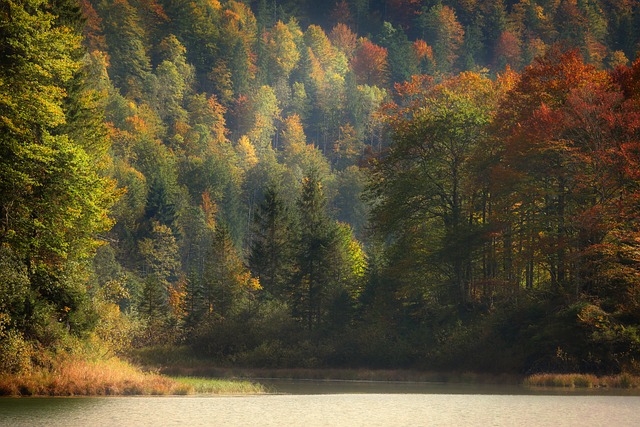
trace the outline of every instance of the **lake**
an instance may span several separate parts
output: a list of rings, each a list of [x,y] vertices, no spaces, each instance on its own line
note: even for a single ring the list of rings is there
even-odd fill
[[[276,392],[297,394],[274,394],[254,396],[221,397],[197,396],[175,397],[104,397],[0,399],[0,425],[13,426],[166,426],[176,425],[201,426],[448,426],[454,425],[475,426],[513,426],[517,425],[538,426],[640,426],[640,396],[597,392],[533,391],[518,387],[500,386],[474,386],[438,384],[344,382],[264,381]]]

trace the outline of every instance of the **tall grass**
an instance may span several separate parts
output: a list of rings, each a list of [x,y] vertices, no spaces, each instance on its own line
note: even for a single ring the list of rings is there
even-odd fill
[[[0,374],[0,395],[45,396],[106,395],[184,395],[192,392],[191,387],[155,373],[144,372],[133,366],[116,358],[105,360],[94,361],[77,358],[71,358],[67,360],[59,361],[50,369],[37,369],[18,375]]]
[[[151,372],[145,372],[130,364],[116,358],[105,360],[87,360],[76,356],[54,362],[53,367],[36,369],[20,374],[0,374],[0,395],[23,396],[75,396],[86,395],[97,396],[120,395],[184,395],[196,393],[219,394],[254,394],[266,392],[262,386],[247,382],[188,378],[172,378]]]
[[[598,377],[590,374],[549,374],[545,373],[532,375],[526,378],[524,382],[524,386],[535,387],[551,387],[574,388],[612,388],[627,389],[640,387],[640,377],[634,376],[624,373],[619,375]]]
[[[261,394],[266,392],[265,387],[260,384],[253,383],[248,381],[242,381],[204,378],[198,377],[173,377],[172,379],[191,388],[195,393],[202,394],[222,394],[226,395],[245,394]]]

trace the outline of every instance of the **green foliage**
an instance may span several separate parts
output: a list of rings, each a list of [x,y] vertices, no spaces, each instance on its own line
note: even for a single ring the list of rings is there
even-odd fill
[[[108,147],[100,97],[103,93],[99,61],[96,56],[82,58],[79,36],[72,27],[74,12],[65,5],[52,6],[40,1],[2,3],[2,55],[5,60],[0,68],[0,107],[2,135],[0,139],[0,208],[3,217],[0,234],[1,259],[7,272],[2,281],[3,344],[15,350],[17,360],[26,360],[30,340],[41,345],[61,348],[68,344],[69,335],[83,336],[96,324],[96,315],[85,289],[86,263],[99,245],[96,234],[107,231],[112,224],[107,211],[116,198],[113,182],[100,174],[108,162],[106,152]],[[12,369],[22,369],[26,364],[18,361]],[[56,20],[55,12],[65,15]]]
[[[31,367],[31,360],[34,350],[32,344],[26,340],[20,332],[14,329],[10,329],[8,324],[10,319],[8,315],[0,312],[0,372],[7,374],[21,374],[27,372]]]
[[[293,264],[291,259],[293,254],[293,228],[291,215],[279,191],[275,186],[271,185],[265,190],[264,199],[258,207],[254,217],[254,228],[248,261],[249,267],[254,277],[258,278],[262,287],[267,294],[282,300],[286,299],[286,290],[293,273]]]

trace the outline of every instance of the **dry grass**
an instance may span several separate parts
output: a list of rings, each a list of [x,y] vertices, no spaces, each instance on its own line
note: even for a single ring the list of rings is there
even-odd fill
[[[535,387],[551,387],[574,388],[612,388],[627,389],[640,387],[640,377],[624,374],[612,376],[603,376],[599,377],[591,374],[536,374],[526,378],[524,382],[524,386]]]
[[[35,369],[30,372],[19,375],[12,375],[4,374],[0,375],[0,395],[29,396],[120,395],[185,395],[193,392],[193,388],[186,384],[178,382],[155,373],[144,372],[127,363],[114,358],[109,360],[93,361],[72,358],[58,362],[53,369]]]

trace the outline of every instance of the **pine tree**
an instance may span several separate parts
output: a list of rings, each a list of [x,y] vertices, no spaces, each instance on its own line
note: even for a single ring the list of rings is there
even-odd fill
[[[253,298],[254,292],[260,288],[259,281],[251,277],[249,272],[240,258],[231,238],[228,228],[223,225],[218,225],[215,230],[211,247],[208,252],[205,262],[204,292],[209,316],[214,316],[222,320],[235,314],[244,307],[249,300]]]
[[[334,247],[336,243],[336,227],[329,217],[327,211],[327,201],[323,191],[322,183],[316,171],[312,171],[303,179],[302,191],[297,203],[297,209],[299,225],[296,260],[297,270],[290,293],[291,305],[294,317],[304,323],[309,330],[316,329],[320,324],[327,309],[326,303],[330,288],[336,283],[335,269]]]
[[[254,276],[260,280],[260,284],[269,295],[279,299],[285,300],[287,286],[292,274],[293,237],[291,220],[289,212],[277,188],[272,183],[265,191],[264,199],[258,208],[254,218],[254,229],[249,258],[249,267]]]

